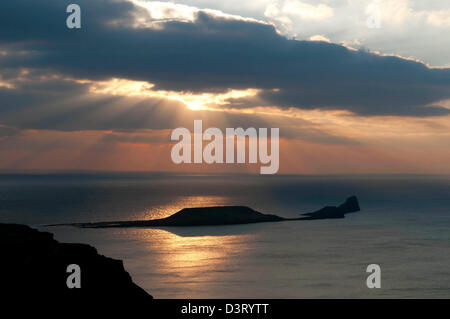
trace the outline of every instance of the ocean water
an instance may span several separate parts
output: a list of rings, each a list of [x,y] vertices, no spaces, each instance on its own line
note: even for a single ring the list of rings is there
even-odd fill
[[[55,234],[56,239],[65,242],[80,242],[94,245],[100,253],[110,257],[122,259],[133,280],[157,298],[450,298],[450,176],[369,175],[365,176],[200,176],[136,173],[132,174],[66,174],[0,175],[0,222],[24,223]],[[272,213],[287,217],[296,217],[299,213],[313,211],[327,205],[338,205],[350,195],[357,195],[362,210],[343,219],[252,224],[246,225],[152,229],[148,228],[80,229],[65,226],[49,227],[44,225],[56,223],[148,219],[168,216],[185,207],[224,205],[246,205],[264,213]],[[381,289],[368,289],[366,285],[366,267],[370,264],[379,264],[381,268]]]

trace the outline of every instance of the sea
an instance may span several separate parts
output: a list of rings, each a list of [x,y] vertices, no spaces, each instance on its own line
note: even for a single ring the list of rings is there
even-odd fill
[[[121,260],[135,282],[156,298],[450,298],[450,175],[339,175],[319,176],[279,175],[271,176],[249,175],[202,175],[155,173],[62,172],[0,173],[0,223],[24,223],[40,230],[50,232],[61,242],[85,243],[94,246],[100,254]],[[151,219],[166,217],[186,207],[199,207],[233,205],[245,205],[263,213],[269,213],[287,217],[297,217],[302,213],[311,212],[328,205],[338,205],[351,195],[356,195],[359,200],[361,211],[339,219],[304,221],[292,221],[226,226],[139,228],[83,229],[70,226],[48,226],[48,224]],[[369,275],[366,268],[373,263],[380,266],[381,288],[369,288],[366,281]]]

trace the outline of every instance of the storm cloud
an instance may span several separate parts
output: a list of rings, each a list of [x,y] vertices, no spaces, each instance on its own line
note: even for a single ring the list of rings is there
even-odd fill
[[[151,14],[143,8],[126,1],[82,0],[78,1],[82,11],[82,29],[68,30],[65,25],[65,9],[69,2],[36,0],[31,2],[18,0],[0,3],[0,65],[3,71],[24,68],[44,70],[80,79],[107,79],[113,77],[152,82],[156,89],[176,91],[209,92],[222,92],[232,89],[258,88],[262,90],[256,98],[230,100],[229,106],[239,108],[267,105],[285,108],[347,110],[359,115],[435,116],[450,114],[450,109],[440,106],[439,102],[450,98],[450,68],[429,68],[425,64],[395,56],[386,56],[362,50],[353,50],[337,44],[289,39],[279,34],[272,25],[252,20],[222,16],[206,10],[195,11],[193,20],[168,19],[153,25],[139,25],[136,21],[152,22]],[[31,105],[46,96],[41,93],[7,92],[11,89],[2,89],[2,99],[8,100],[13,94],[25,104]],[[60,83],[53,83],[53,90],[58,92]],[[2,108],[14,107],[3,102]]]

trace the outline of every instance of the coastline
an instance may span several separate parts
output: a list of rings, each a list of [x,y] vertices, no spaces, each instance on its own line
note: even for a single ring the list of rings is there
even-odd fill
[[[61,243],[55,240],[52,233],[39,231],[28,226],[19,224],[6,224],[0,223],[0,240],[4,247],[2,251],[2,272],[5,276],[2,286],[13,299],[26,300],[55,300],[80,301],[87,302],[91,300],[110,302],[115,300],[125,303],[135,304],[154,299],[146,291],[134,283],[131,277],[124,267],[122,260],[113,259],[99,254],[95,248],[87,244],[69,243]],[[79,281],[78,286],[71,285],[72,277],[78,270]]]

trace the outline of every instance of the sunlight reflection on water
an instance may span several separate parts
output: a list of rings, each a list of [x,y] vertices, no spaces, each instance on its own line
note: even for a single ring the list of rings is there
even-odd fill
[[[208,285],[215,280],[220,273],[233,271],[235,258],[245,254],[246,248],[245,243],[251,241],[252,235],[240,234],[217,236],[183,236],[161,229],[152,229],[152,230],[140,232],[136,234],[144,244],[144,249],[152,253],[154,268],[166,275],[166,284],[170,285],[183,283],[187,289],[204,285]],[[154,255],[155,251],[164,253]]]
[[[297,217],[298,213],[311,211],[327,205],[337,205],[349,194],[358,194],[362,211],[342,220],[270,223],[222,226],[149,228],[85,229],[70,227],[43,227],[42,229],[54,233],[56,239],[65,242],[87,243],[97,248],[100,254],[125,261],[124,266],[135,282],[157,298],[232,298],[307,298],[448,297],[450,293],[449,254],[449,180],[441,178],[399,177],[278,177],[273,178],[251,177],[156,177],[145,179],[98,179],[62,176],[58,177],[18,178],[0,183],[1,218],[3,222],[26,223],[34,226],[55,223],[110,221],[163,218],[184,208],[227,205],[246,205],[258,211],[288,217]],[[365,286],[366,268],[371,262],[382,265],[383,289],[374,291]]]

